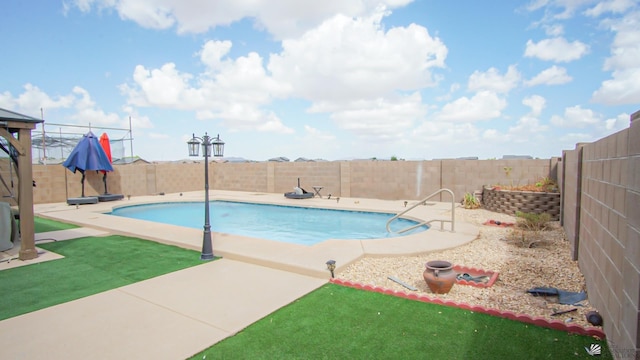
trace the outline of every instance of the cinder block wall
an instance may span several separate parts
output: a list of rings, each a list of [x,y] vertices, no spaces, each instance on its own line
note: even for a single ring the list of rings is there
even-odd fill
[[[300,178],[300,184],[303,189],[309,192],[313,192],[313,186],[322,186],[321,194],[325,195],[332,194],[339,195],[341,190],[340,181],[341,176],[340,167],[340,162],[295,162],[291,163],[270,163],[273,170],[273,187],[263,191],[280,193],[291,192],[297,184],[297,179]]]
[[[304,189],[311,192],[314,186],[323,186],[322,194],[327,195],[395,200],[400,199],[419,200],[441,188],[449,188],[454,192],[457,202],[461,200],[466,192],[482,189],[482,185],[524,185],[555,174],[558,158],[526,160],[442,160],[420,161],[351,161],[329,162],[295,162],[223,163],[209,162],[209,183],[211,189],[282,193],[292,191],[299,177]],[[203,162],[184,161],[180,163],[171,163],[114,165],[114,171],[107,174],[108,193],[136,196],[199,190],[203,189],[204,179]],[[44,165],[34,164],[34,178],[39,184],[34,190],[34,203],[64,202],[67,198],[81,196],[81,173],[73,174],[60,165]],[[104,193],[103,174],[88,170],[85,180],[85,196],[93,196]],[[448,201],[449,195],[442,194],[433,200]]]
[[[614,354],[618,358],[628,357],[634,350],[636,358],[640,355],[640,147],[640,111],[632,115],[630,128],[589,144],[579,144],[576,149],[564,153],[565,164],[563,177],[564,181],[563,225],[570,241],[576,247],[579,266],[585,277],[590,302],[601,311],[604,319],[604,329]]]
[[[561,179],[559,179],[561,186],[561,205],[562,209],[561,220],[567,239],[571,245],[573,261],[578,259],[580,217],[576,215],[580,214],[581,196],[582,190],[581,186],[582,166],[582,157],[584,144],[581,143],[576,145],[575,150],[569,151],[563,151]]]
[[[440,188],[440,161],[354,161],[349,164],[350,172],[349,184],[351,197],[374,198],[394,200],[399,199],[421,199]]]

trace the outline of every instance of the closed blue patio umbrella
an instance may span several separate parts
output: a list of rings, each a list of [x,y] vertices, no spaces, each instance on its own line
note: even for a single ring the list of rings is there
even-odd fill
[[[100,144],[99,140],[90,130],[79,142],[62,165],[74,173],[78,170],[82,173],[82,197],[85,197],[84,190],[85,171],[89,170],[102,171],[113,171],[113,168],[105,152]]]

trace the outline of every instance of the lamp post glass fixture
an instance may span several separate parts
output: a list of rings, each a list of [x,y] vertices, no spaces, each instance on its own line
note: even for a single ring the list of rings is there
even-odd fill
[[[202,146],[205,163],[204,172],[205,170],[205,205],[203,241],[201,256],[201,260],[210,260],[214,258],[212,247],[211,228],[209,210],[209,190],[208,167],[208,158],[211,156],[213,147],[213,156],[218,157],[222,157],[224,152],[224,143],[217,134],[216,138],[209,137],[205,131],[204,137],[197,137],[193,133],[192,139],[188,141],[189,151],[189,156],[199,156],[199,147]]]

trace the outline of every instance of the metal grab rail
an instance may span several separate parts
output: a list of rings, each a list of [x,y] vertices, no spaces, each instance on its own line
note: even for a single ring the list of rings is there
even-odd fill
[[[444,230],[443,226],[445,222],[451,222],[451,232],[455,232],[455,197],[453,192],[449,189],[443,188],[431,194],[419,202],[418,202],[407,209],[399,213],[388,220],[386,224],[386,228],[387,232],[391,233],[390,225],[392,222],[416,207],[420,205],[426,204],[426,201],[442,192],[448,192],[451,196],[451,219],[433,219],[414,225],[408,227],[404,229],[397,231],[398,234],[406,232],[414,229],[421,226],[429,224],[439,221],[441,225],[441,230]]]

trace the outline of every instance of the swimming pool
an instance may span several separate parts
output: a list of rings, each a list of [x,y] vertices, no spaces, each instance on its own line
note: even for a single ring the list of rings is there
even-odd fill
[[[396,214],[356,211],[324,209],[225,201],[211,201],[210,206],[210,214],[212,231],[260,238],[297,244],[310,245],[329,239],[368,239],[385,238],[400,235],[387,233],[385,227],[387,220]],[[203,202],[176,202],[127,206],[114,209],[110,215],[139,219],[193,228],[202,229],[204,221]],[[407,219],[398,219],[392,223],[391,229],[396,231],[418,223]],[[422,226],[401,235],[415,234],[428,229],[428,226]]]

